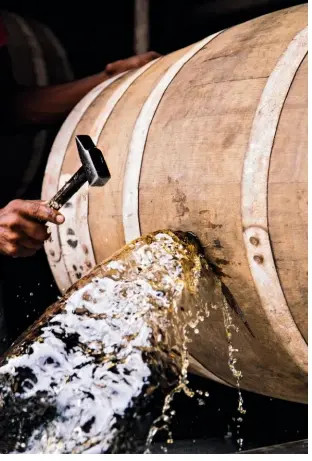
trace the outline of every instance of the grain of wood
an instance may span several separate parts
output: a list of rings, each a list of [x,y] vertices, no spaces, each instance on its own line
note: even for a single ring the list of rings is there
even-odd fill
[[[244,242],[241,209],[242,172],[254,118],[269,77],[293,38],[307,26],[307,5],[302,5],[270,14],[229,29],[210,42],[185,64],[165,91],[151,123],[145,145],[140,177],[138,206],[140,230],[143,234],[160,229],[192,231],[197,234],[206,250],[207,257],[232,295],[233,306],[238,305],[255,335],[254,339],[242,328],[236,346],[239,351],[239,366],[243,373],[242,387],[252,391],[299,402],[307,402],[307,374],[295,357],[290,355],[274,331],[259,297],[249,266]],[[305,170],[307,137],[306,128],[306,62],[304,61],[295,75],[281,112],[271,156],[268,186],[268,218],[270,238],[277,275],[290,312],[299,331],[306,337],[306,319],[307,286],[305,273],[307,236],[306,209],[306,181]],[[122,217],[124,172],[134,127],[144,104],[152,91],[170,67],[189,51],[189,47],[162,58],[136,80],[116,105],[101,132],[98,144],[105,154],[112,177],[106,188],[89,190],[89,226],[95,257],[98,262],[109,256],[125,243]],[[191,345],[191,352],[194,359],[210,372],[226,382],[234,384],[227,362],[228,351],[222,328],[223,316],[216,312],[211,323],[204,323],[201,333]],[[90,131],[113,93],[123,81],[124,77],[101,93],[80,120],[74,133]],[[66,152],[62,173],[73,173],[77,166],[74,144],[72,140]]]

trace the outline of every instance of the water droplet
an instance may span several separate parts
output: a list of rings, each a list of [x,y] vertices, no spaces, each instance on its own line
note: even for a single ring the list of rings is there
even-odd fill
[[[228,439],[232,437],[232,432],[228,431],[226,435],[223,437],[226,439]]]

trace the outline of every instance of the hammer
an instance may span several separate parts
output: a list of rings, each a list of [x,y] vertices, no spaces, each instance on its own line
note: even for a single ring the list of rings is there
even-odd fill
[[[96,147],[89,135],[77,135],[75,139],[82,166],[78,170],[65,184],[48,203],[51,208],[58,210],[79,190],[87,180],[91,187],[97,186],[104,186],[111,177],[105,160],[101,151]]]

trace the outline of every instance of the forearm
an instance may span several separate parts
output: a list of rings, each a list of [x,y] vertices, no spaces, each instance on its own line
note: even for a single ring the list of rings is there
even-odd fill
[[[14,98],[13,109],[13,121],[15,125],[49,125],[63,121],[77,103],[90,91],[99,84],[109,78],[108,74],[104,71],[96,75],[72,82],[43,88],[37,88],[22,90],[17,92]]]
[[[159,57],[158,53],[151,51],[142,54],[108,64],[103,72],[74,82],[43,88],[26,89],[16,93],[13,103],[10,108],[14,126],[29,125],[49,125],[63,121],[77,103],[90,91],[99,84],[111,77],[129,70],[138,68]]]

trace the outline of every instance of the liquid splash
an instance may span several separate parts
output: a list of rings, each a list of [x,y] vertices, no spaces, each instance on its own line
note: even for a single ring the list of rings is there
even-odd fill
[[[199,333],[199,324],[209,317],[209,305],[200,289],[207,277],[214,277],[193,239],[169,232],[158,232],[140,239],[127,246],[107,262],[101,264],[71,289],[65,297],[53,305],[17,342],[6,356],[0,369],[0,417],[3,423],[0,429],[0,450],[5,453],[122,453],[147,452],[157,431],[166,430],[168,434],[167,443],[174,442],[169,425],[174,414],[171,409],[172,400],[177,393],[183,392],[190,397],[205,394],[188,388],[189,346],[193,336]],[[244,413],[240,385],[241,374],[236,368],[235,350],[231,343],[232,331],[236,331],[226,302],[223,296],[221,305],[229,347],[229,365],[239,389],[239,412]],[[155,405],[156,397],[163,402],[159,408]]]
[[[174,442],[170,426],[171,420],[175,413],[171,411],[171,405],[176,394],[182,392],[188,397],[192,398],[197,394],[206,398],[210,396],[208,393],[198,389],[194,390],[190,389],[188,385],[189,353],[188,344],[192,342],[192,331],[195,335],[199,334],[198,324],[211,316],[208,308],[208,304],[199,296],[196,303],[197,310],[194,317],[190,311],[187,313],[188,319],[182,320],[183,328],[182,357],[182,366],[179,378],[179,384],[166,396],[161,416],[152,424],[147,440],[145,453],[151,453],[150,447],[157,433],[164,430],[168,433],[167,444],[171,444]],[[240,382],[243,377],[242,372],[236,368],[237,361],[236,354],[239,350],[234,348],[232,338],[234,333],[238,333],[239,329],[235,324],[232,317],[229,304],[224,296],[219,304],[211,304],[211,308],[216,310],[220,309],[222,313],[225,332],[228,344],[228,365],[235,382],[236,388],[238,392],[238,405],[237,410],[240,416],[237,419],[237,433],[240,433],[239,427],[243,420],[242,416],[246,413],[243,403],[243,399],[240,387]],[[237,442],[240,451],[242,450],[243,444],[243,439],[238,437]],[[220,291],[222,290],[221,284],[219,280],[215,280],[215,284]],[[204,405],[205,401],[198,398],[197,405]],[[202,259],[201,262],[206,270],[209,269],[206,263]]]

